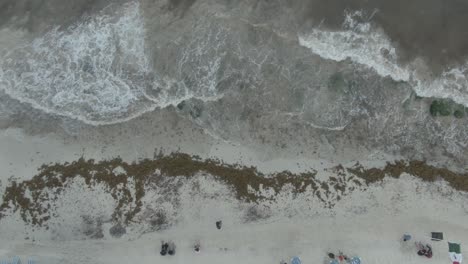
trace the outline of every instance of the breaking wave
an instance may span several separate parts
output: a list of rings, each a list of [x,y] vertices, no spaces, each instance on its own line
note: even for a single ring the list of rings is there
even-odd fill
[[[239,86],[247,78],[261,78],[248,67],[231,67],[225,63],[228,52],[235,45],[229,42],[231,31],[209,23],[197,23],[190,35],[177,41],[173,52],[175,57],[171,57],[171,76],[158,71],[156,66],[152,65],[152,55],[145,46],[145,23],[138,2],[133,2],[113,11],[86,18],[65,30],[56,28],[29,43],[9,50],[0,58],[0,90],[15,100],[26,103],[44,112],[76,119],[91,125],[100,125],[124,122],[156,109],[178,104],[185,100],[195,98],[205,101],[218,100],[229,87]],[[396,49],[383,31],[371,24],[372,15],[366,18],[364,12],[358,11],[347,15],[341,31],[330,31],[317,27],[307,34],[299,36],[300,44],[308,48],[314,53],[328,60],[343,61],[348,59],[372,69],[381,76],[387,76],[395,80],[409,82],[419,96],[449,98],[468,107],[468,63],[457,68],[448,69],[435,79],[429,76],[418,60],[403,66],[398,64],[398,55]],[[310,125],[324,128],[343,129],[348,122],[333,124],[328,119],[323,122]],[[342,110],[338,108],[329,110],[336,113]]]
[[[25,45],[6,52],[0,63],[0,87],[8,96],[21,102],[27,103],[44,112],[73,118],[92,125],[100,125],[124,122],[157,108],[177,104],[184,100],[195,97],[206,101],[220,98],[211,83],[194,91],[183,82],[164,76],[158,76],[151,65],[145,46],[145,27],[138,3],[134,2],[124,6],[113,14],[101,14],[95,17],[88,17],[65,30],[54,29]]]
[[[418,59],[407,65],[399,65],[396,49],[392,44],[390,40],[380,28],[376,27],[370,22],[376,11],[367,18],[363,11],[345,12],[345,19],[342,26],[342,30],[334,31],[325,30],[320,27],[315,28],[310,32],[299,36],[299,44],[308,48],[314,53],[323,58],[338,61],[343,61],[347,59],[372,69],[378,74],[385,77],[389,77],[397,81],[404,81],[408,82],[412,85],[414,90],[419,96],[428,97],[449,98],[458,103],[468,106],[468,62],[456,68],[452,68],[448,69],[435,78],[428,77],[429,75]]]

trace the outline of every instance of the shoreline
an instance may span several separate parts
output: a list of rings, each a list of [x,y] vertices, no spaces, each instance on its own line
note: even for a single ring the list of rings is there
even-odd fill
[[[170,262],[206,263],[210,258],[225,263],[236,263],[240,255],[248,263],[270,263],[298,255],[307,263],[321,261],[327,250],[343,250],[350,254],[357,254],[369,262],[384,263],[393,257],[406,263],[424,263],[411,249],[402,252],[398,239],[402,232],[412,232],[416,239],[425,239],[427,232],[441,230],[464,244],[468,233],[464,224],[467,220],[468,210],[464,205],[468,198],[465,192],[456,191],[443,181],[425,182],[407,173],[424,173],[433,169],[429,164],[406,166],[400,163],[387,167],[386,163],[403,159],[377,152],[362,156],[361,167],[355,167],[358,155],[334,157],[325,152],[318,158],[293,159],[287,151],[272,149],[265,151],[255,145],[247,146],[216,141],[202,131],[193,132],[190,122],[181,120],[170,129],[159,128],[151,134],[152,126],[141,127],[136,136],[130,137],[127,126],[122,126],[122,135],[118,130],[109,135],[107,127],[83,132],[78,139],[57,133],[29,135],[18,129],[3,130],[0,136],[0,146],[11,151],[2,153],[2,194],[9,185],[8,178],[15,174],[19,183],[34,182],[33,176],[39,173],[37,169],[42,165],[50,169],[56,161],[60,164],[57,171],[63,170],[81,157],[96,160],[94,169],[104,168],[105,161],[120,156],[130,168],[133,162],[143,162],[144,158],[153,159],[158,152],[152,147],[160,143],[163,158],[177,150],[187,163],[200,162],[188,169],[195,177],[167,177],[169,181],[145,189],[141,211],[134,214],[136,220],[124,225],[126,232],[120,239],[111,235],[110,229],[125,221],[111,216],[117,211],[123,217],[137,207],[137,182],[128,176],[127,188],[120,188],[125,193],[129,193],[133,200],[117,210],[119,203],[112,195],[106,183],[90,185],[77,177],[53,200],[54,188],[37,192],[49,196],[50,200],[38,208],[50,206],[50,218],[43,227],[24,224],[19,210],[10,217],[2,219],[1,257],[35,255],[41,262],[56,263],[65,262],[122,263],[135,260],[144,263],[163,261],[157,251],[161,240],[173,239],[178,246],[178,254]],[[260,182],[257,189],[249,187],[248,175],[240,183],[224,182],[222,178],[243,173],[242,169],[234,169],[235,174],[223,174],[239,165],[254,168],[264,176],[279,174],[286,182],[275,187],[273,180]],[[311,172],[307,179],[318,188],[301,186],[293,177],[307,171]],[[194,259],[190,246],[193,240],[200,240],[205,247],[199,258]],[[434,244],[435,259],[446,261],[445,243]],[[216,219],[222,219],[228,233],[215,232],[212,225]],[[251,195],[262,198],[250,201],[237,197],[236,186],[246,191],[243,197]],[[203,163],[203,159],[219,159],[229,165],[225,167],[215,162]],[[200,168],[213,172],[221,171],[221,180],[211,173],[197,173]],[[41,213],[35,208],[32,213],[46,218],[48,213]],[[171,166],[166,172],[177,174],[177,166]],[[106,144],[94,144],[107,134]],[[229,248],[228,252],[220,251],[217,245],[224,245]],[[128,128],[148,120],[136,120]],[[291,171],[292,175],[279,173],[285,170]],[[130,245],[135,245],[135,249],[124,251]],[[379,238],[376,234],[383,231],[385,235]],[[150,167],[161,170],[150,161]],[[430,174],[424,180],[435,180]],[[360,181],[361,185],[354,182],[351,176]],[[155,117],[156,123],[166,120]],[[381,179],[384,172],[392,174]],[[359,237],[359,242],[354,242],[352,237]],[[343,169],[334,169],[343,163]],[[82,254],[73,253],[78,248]],[[266,246],[264,241],[273,241]],[[263,180],[257,176],[251,179]],[[238,229],[242,235],[235,235]]]

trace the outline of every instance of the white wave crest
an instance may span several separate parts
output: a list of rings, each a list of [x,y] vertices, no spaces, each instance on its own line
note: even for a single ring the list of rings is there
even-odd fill
[[[93,17],[89,17],[65,30],[54,29],[33,41],[6,53],[0,63],[0,88],[10,97],[29,104],[35,108],[45,112],[77,119],[92,125],[98,125],[124,122],[157,108],[177,104],[184,100],[196,97],[202,100],[215,100],[219,98],[217,91],[211,91],[212,87],[208,87],[209,92],[191,92],[192,87],[187,87],[183,82],[174,80],[166,76],[157,76],[150,63],[145,48],[145,27],[138,2],[131,2],[112,15],[104,14]],[[156,95],[149,95],[147,91],[160,90]]]
[[[419,95],[425,97],[449,98],[458,103],[463,105],[468,106],[468,62],[464,65],[462,65],[457,68],[452,68],[445,71],[438,77],[432,80],[425,80],[421,78],[416,79],[416,84],[414,87],[415,92]]]
[[[144,52],[144,31],[143,22],[139,15],[138,4],[134,3],[125,7],[119,14],[119,18],[115,20],[112,16],[104,15],[91,18],[64,31],[60,31],[56,28],[29,44],[11,51],[6,55],[0,66],[0,73],[1,87],[10,97],[29,103],[35,107],[45,111],[64,115],[87,121],[110,120],[125,116],[130,112],[142,111],[142,106],[134,110],[129,110],[138,102],[143,101],[147,106],[150,102],[143,96],[140,89],[147,84],[150,68]]]
[[[389,77],[397,81],[409,81],[418,95],[426,97],[450,98],[456,102],[468,106],[468,63],[457,68],[448,69],[439,76],[435,78],[424,78],[428,73],[423,73],[415,66],[419,63],[414,62],[404,66],[398,64],[398,56],[395,48],[392,44],[390,40],[381,29],[373,26],[370,22],[370,18],[365,18],[363,11],[345,12],[345,21],[341,30],[335,31],[330,31],[319,28],[314,28],[310,33],[299,36],[299,44],[308,48],[314,53],[323,58],[336,61],[343,61],[347,59],[372,69],[380,76]]]

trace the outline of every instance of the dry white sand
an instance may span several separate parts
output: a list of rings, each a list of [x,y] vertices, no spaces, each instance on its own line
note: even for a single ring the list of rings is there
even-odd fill
[[[71,230],[81,224],[80,214],[108,214],[113,202],[103,190],[86,188],[78,182],[63,195],[58,219],[52,220],[52,229],[33,232],[24,226],[18,215],[6,219],[0,227],[0,259],[17,255],[25,259],[30,255],[40,263],[269,263],[279,263],[282,259],[287,260],[296,255],[301,257],[303,263],[323,263],[327,252],[331,251],[336,253],[340,250],[349,255],[359,255],[364,263],[449,263],[447,241],[462,243],[462,254],[468,255],[468,194],[454,191],[442,182],[428,184],[407,175],[399,179],[388,179],[363,191],[355,191],[336,204],[333,209],[328,209],[309,193],[294,195],[285,188],[273,201],[264,201],[255,206],[269,217],[251,222],[245,222],[246,211],[254,205],[240,202],[234,198],[230,190],[206,176],[188,180],[181,189],[180,204],[175,210],[179,213],[174,219],[175,225],[164,231],[138,235],[142,227],[137,224],[128,227],[126,235],[118,239],[111,237],[108,232],[109,224],[104,224],[104,238],[100,240],[77,240]],[[7,178],[11,175],[24,179],[31,178],[40,164],[55,161],[71,161],[83,155],[87,157],[108,158],[97,147],[93,148],[92,144],[68,144],[53,136],[31,137],[23,134],[18,130],[6,130],[0,136],[0,160],[2,192],[7,184]],[[218,144],[202,155],[222,158],[229,162],[241,162],[247,165],[257,165],[262,171],[287,169],[298,171],[315,168],[323,178],[327,175],[321,169],[337,164],[330,164],[325,160],[308,160],[266,159],[260,160],[255,152],[246,148]],[[434,256],[431,260],[417,255],[414,241],[428,242],[433,246]],[[177,246],[176,256],[159,256],[161,240],[173,240]],[[430,242],[430,231],[444,231],[444,241]],[[413,235],[413,241],[403,244],[400,237],[407,232]],[[191,249],[196,240],[202,244],[202,251],[197,254]],[[159,194],[148,194],[145,203],[150,204]],[[223,227],[220,231],[214,227],[217,219],[223,220]],[[193,192],[194,183],[201,187],[198,192]],[[31,235],[28,241],[24,239],[26,235]],[[383,164],[381,159],[375,165]]]

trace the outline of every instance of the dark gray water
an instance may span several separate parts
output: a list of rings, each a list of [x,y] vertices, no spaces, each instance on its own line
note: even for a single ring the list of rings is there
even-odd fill
[[[90,130],[130,125],[142,116],[148,117],[162,110],[177,113],[174,118],[187,118],[215,138],[266,149],[279,148],[297,155],[345,156],[354,151],[379,152],[463,167],[468,156],[468,112],[467,64],[468,44],[468,1],[389,1],[233,1],[185,0],[163,1],[83,1],[1,1],[0,6],[0,123],[3,127],[22,127],[38,133],[63,129],[76,136],[76,127],[86,126]],[[450,98],[447,116],[432,116],[429,110],[434,98]],[[45,120],[52,120],[58,128],[43,125]]]
[[[376,12],[371,20],[383,28],[386,34],[396,43],[405,60],[410,60],[421,56],[427,58],[435,68],[455,62],[464,63],[468,52],[468,29],[464,26],[467,22],[468,6],[468,1],[418,0],[405,1],[401,0],[393,1],[378,0],[370,1],[357,0],[353,1],[345,1],[333,0],[331,1],[310,1],[307,10],[307,16],[317,20],[323,20],[328,25],[334,28],[339,27],[343,22],[343,9],[356,10],[364,10],[370,14]]]

